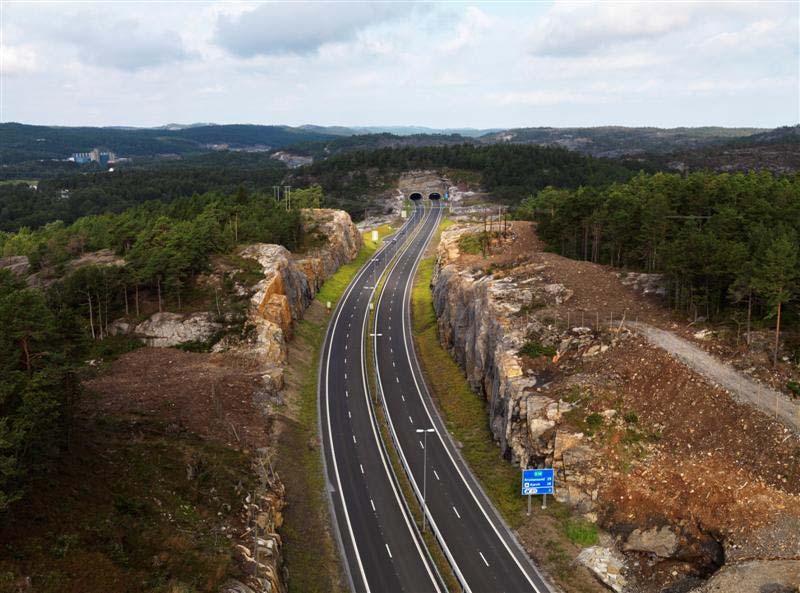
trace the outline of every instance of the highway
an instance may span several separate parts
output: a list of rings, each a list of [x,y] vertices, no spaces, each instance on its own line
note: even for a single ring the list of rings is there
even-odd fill
[[[422,502],[424,454],[427,447],[427,516],[463,589],[475,593],[523,592],[550,593],[550,589],[509,531],[473,477],[448,434],[432,402],[417,361],[411,336],[410,297],[415,272],[424,250],[414,248],[404,251],[389,272],[376,306],[373,342],[379,390],[395,443],[418,498]],[[433,227],[438,226],[442,211],[437,201],[432,201]],[[425,438],[417,430],[435,429]]]
[[[328,491],[333,512],[338,541],[344,555],[350,588],[357,592],[389,593],[394,592],[424,593],[445,591],[403,498],[380,439],[377,423],[369,398],[364,349],[370,303],[375,291],[375,283],[397,250],[419,251],[437,222],[433,211],[418,207],[392,239],[386,243],[360,271],[351,283],[334,310],[322,348],[318,387],[319,414]]]

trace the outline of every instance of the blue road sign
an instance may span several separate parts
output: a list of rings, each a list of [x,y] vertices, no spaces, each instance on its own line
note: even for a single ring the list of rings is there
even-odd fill
[[[534,495],[553,494],[554,490],[554,471],[551,467],[544,469],[525,469],[522,473],[522,495]]]

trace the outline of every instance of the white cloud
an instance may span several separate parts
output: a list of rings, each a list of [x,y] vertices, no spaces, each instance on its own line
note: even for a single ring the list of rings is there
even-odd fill
[[[538,125],[648,124],[653,125],[774,125],[798,121],[798,35],[800,4],[647,2],[643,3],[423,3],[417,4],[260,2],[150,3],[120,1],[113,3],[3,3],[3,118],[45,123],[154,125],[196,121],[353,125],[394,124],[491,127]]]
[[[11,75],[30,74],[38,71],[38,62],[36,53],[33,48],[26,46],[21,46],[0,45],[0,54],[2,54],[2,59],[0,59],[0,75]]]
[[[220,14],[216,28],[216,39],[219,45],[235,55],[243,57],[286,53],[305,54],[314,52],[325,44],[353,40],[362,29],[407,15],[413,6],[407,4],[391,3],[377,4],[341,3],[271,2],[257,6],[252,10],[234,15]]]

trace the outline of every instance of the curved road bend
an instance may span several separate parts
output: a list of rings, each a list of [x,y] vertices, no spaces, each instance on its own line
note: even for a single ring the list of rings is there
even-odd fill
[[[421,233],[430,234],[438,218],[429,211],[418,206],[394,238],[388,241],[359,272],[346,291],[334,311],[322,349],[318,389],[323,450],[328,490],[333,509],[339,542],[344,555],[352,588],[359,593],[423,593],[444,591],[407,507],[378,438],[377,428],[369,400],[363,362],[366,325],[370,301],[375,289],[372,278],[378,278],[397,249],[413,250],[419,243],[407,243],[408,239]]]
[[[522,592],[550,593],[551,590],[514,538],[475,480],[447,433],[427,391],[414,351],[411,334],[409,303],[413,278],[427,240],[416,239],[420,247],[406,250],[389,273],[376,307],[374,346],[379,386],[395,442],[404,465],[420,500],[423,486],[424,439],[414,431],[433,427],[436,431],[427,435],[427,491],[428,517],[465,591],[477,593]],[[438,225],[441,209],[435,206],[434,227]]]

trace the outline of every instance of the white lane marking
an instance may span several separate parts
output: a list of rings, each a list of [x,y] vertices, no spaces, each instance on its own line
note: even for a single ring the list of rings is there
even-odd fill
[[[354,444],[357,444],[356,436],[354,435],[352,435],[352,437]]]
[[[402,395],[401,393],[401,399],[404,403],[405,401],[404,395]]]
[[[344,357],[344,364],[347,364],[347,359],[348,358]]]
[[[396,377],[396,382],[399,383],[400,381],[399,382],[399,377]]]
[[[422,441],[419,441],[420,448],[423,449],[424,449],[424,445],[423,445]]]
[[[481,557],[486,566],[489,567],[489,563],[488,562],[482,553],[482,552],[479,551],[479,554]]]
[[[364,474],[364,469],[362,464],[360,464],[360,470],[362,474],[363,476]]]
[[[349,391],[347,390],[345,390],[346,397],[349,398]]]
[[[408,529],[413,539],[416,549],[436,592],[441,593],[442,590],[433,574],[431,567],[423,554],[422,543],[414,534],[412,523],[413,519],[404,508],[401,502],[400,494],[395,486],[386,456],[377,444],[379,442],[378,429],[373,413],[369,417],[374,439],[374,443],[377,448],[387,477],[396,501]],[[361,348],[361,358],[363,395],[366,404],[369,410],[371,405],[368,391],[365,355],[365,349]],[[360,321],[362,334],[366,331],[366,325],[370,309],[366,308],[362,320]],[[372,338],[376,341],[379,334],[375,333]],[[369,593],[369,587],[364,579],[365,585]],[[330,348],[328,355],[328,364],[330,360]],[[331,402],[327,401],[325,405],[329,406]],[[417,233],[421,232],[421,226]],[[468,587],[466,593],[469,593]]]
[[[348,409],[348,418],[352,419],[350,418],[352,418],[351,413]]]
[[[395,361],[392,361],[393,368],[394,367],[396,367]]]
[[[391,560],[393,557],[391,551],[387,543],[386,545],[385,543],[386,549]]]
[[[408,417],[411,424],[413,424],[413,420],[411,416],[409,415]]]
[[[370,502],[373,512],[376,512],[376,508],[373,499],[370,499]]]
[[[454,512],[459,519],[461,518],[460,513],[459,515],[458,511],[454,505],[453,508],[452,506]]]
[[[347,377],[347,373],[344,373],[344,378],[346,381]]]
[[[441,480],[440,479],[437,472],[434,470],[433,469],[433,473],[437,481]]]
[[[346,352],[348,349],[348,345],[346,342],[345,347]]]

